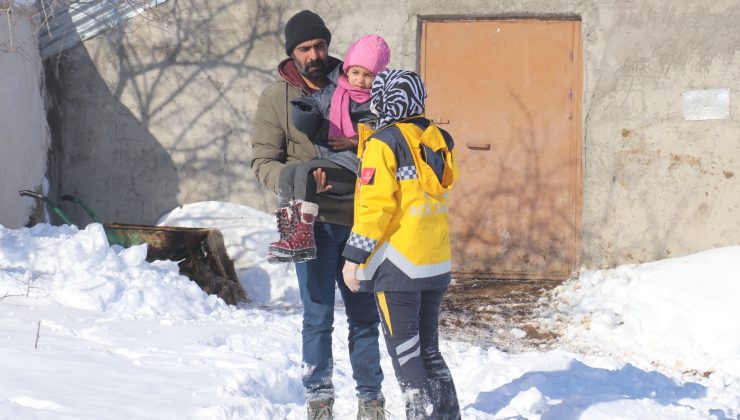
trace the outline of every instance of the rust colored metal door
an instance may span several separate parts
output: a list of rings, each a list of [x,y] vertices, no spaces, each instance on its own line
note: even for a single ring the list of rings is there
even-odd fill
[[[429,91],[426,115],[451,133],[456,142],[456,153],[461,175],[451,194],[450,215],[454,276],[461,277],[536,279],[566,279],[576,269],[580,252],[580,221],[582,201],[581,136],[581,21],[525,20],[424,20],[422,24],[422,36],[420,70]]]

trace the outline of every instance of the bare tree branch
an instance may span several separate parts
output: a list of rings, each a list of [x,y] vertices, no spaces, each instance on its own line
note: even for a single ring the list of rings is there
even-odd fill
[[[40,332],[41,322],[39,319],[37,326],[36,338],[35,342],[34,349],[38,349],[38,343],[40,336]]]
[[[10,291],[6,291],[1,297],[0,295],[0,301],[8,297],[30,297],[30,292],[33,287],[33,283],[36,277],[27,271],[24,276],[24,280],[19,280],[19,282],[25,286],[25,293],[11,293]]]
[[[149,24],[154,27],[163,30],[166,25],[161,24],[167,17],[154,10],[155,1],[127,0],[38,0],[35,4],[29,1],[17,0],[0,0],[0,15],[5,15],[9,30],[8,39],[0,43],[0,55],[11,52],[20,53],[23,45],[37,38],[40,31],[45,30],[49,38],[54,36],[51,23],[63,11],[80,13],[108,29],[116,28],[125,18],[136,16],[140,16]],[[14,39],[13,32],[13,18],[15,14],[23,14],[28,16],[35,25],[33,35],[23,40]],[[112,10],[116,12],[117,18],[111,21],[104,20],[100,17],[110,17],[110,13],[106,13],[105,10]],[[91,10],[102,11],[99,16],[90,12]],[[127,16],[130,12],[134,12],[133,16]]]

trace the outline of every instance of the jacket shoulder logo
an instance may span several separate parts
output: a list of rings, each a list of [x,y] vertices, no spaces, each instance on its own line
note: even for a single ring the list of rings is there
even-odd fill
[[[374,181],[375,168],[363,168],[361,174],[361,184],[364,185],[371,185],[375,182]]]

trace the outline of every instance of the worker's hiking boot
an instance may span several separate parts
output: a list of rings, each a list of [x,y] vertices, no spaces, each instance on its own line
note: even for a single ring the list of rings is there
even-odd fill
[[[384,401],[380,400],[359,400],[358,407],[357,420],[386,420],[386,416],[387,412],[384,408]]]
[[[334,399],[327,399],[325,400],[318,400],[308,401],[307,408],[307,420],[334,420],[333,411],[333,407]]]
[[[314,236],[314,221],[318,212],[318,205],[301,200],[290,201],[289,207],[278,208],[275,212],[278,222],[278,229],[280,236],[280,240],[270,244],[268,254],[268,262],[272,263],[287,262],[301,262],[316,258],[316,248]]]

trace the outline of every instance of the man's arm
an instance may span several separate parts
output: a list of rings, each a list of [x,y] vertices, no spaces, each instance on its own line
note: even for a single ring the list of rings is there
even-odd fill
[[[272,86],[264,91],[259,97],[257,108],[253,119],[252,154],[251,169],[260,182],[277,194],[278,190],[280,172],[286,164],[287,156],[287,137],[279,118],[279,112],[275,109],[280,99],[275,93],[279,86]]]
[[[315,98],[316,93],[311,95],[298,98],[291,100],[291,120],[295,128],[308,136],[308,138],[314,139],[319,131],[326,122],[322,115]]]

